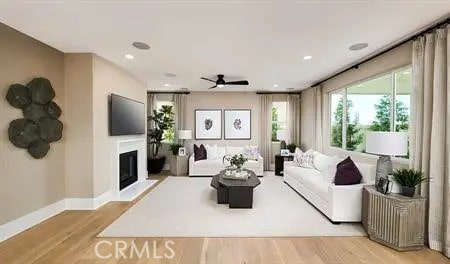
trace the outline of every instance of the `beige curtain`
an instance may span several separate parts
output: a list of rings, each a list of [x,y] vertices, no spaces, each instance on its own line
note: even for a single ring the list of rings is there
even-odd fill
[[[174,104],[175,118],[175,131],[176,139],[178,136],[178,130],[182,130],[185,129],[186,111],[187,94],[174,94],[173,97]]]
[[[260,142],[259,146],[261,154],[264,160],[264,170],[270,170],[270,164],[272,153],[271,143],[272,133],[272,95],[268,94],[260,94],[260,106],[261,110],[260,117],[261,122],[260,127]]]
[[[288,113],[288,126],[290,131],[291,139],[289,143],[293,143],[297,145],[298,146],[300,146],[301,142],[301,124],[300,120],[301,116],[301,106],[300,95],[298,94],[289,94],[287,98],[289,112]]]
[[[322,119],[322,88],[319,84],[319,86],[314,87],[314,99],[313,97],[314,103],[314,121],[313,119],[314,127],[313,126],[314,133],[314,138],[313,149],[320,152],[323,152],[323,148]]]
[[[428,242],[431,249],[443,252],[446,256],[450,258],[450,172],[448,167],[450,159],[450,92],[446,91],[449,86],[450,62],[449,58],[450,52],[450,30],[450,25],[443,28],[437,29],[435,33],[430,33],[423,37],[419,37],[413,44],[413,55],[412,59],[413,79],[411,99],[411,156],[410,160],[412,168],[420,170],[432,180],[428,183],[424,183],[421,187],[421,192],[428,200]]]
[[[152,93],[147,93],[147,130],[152,129],[154,126],[154,122],[148,118],[153,114],[153,110],[155,109],[156,105],[156,95]],[[147,141],[147,151],[148,157],[150,157],[152,152],[151,151],[151,145],[149,141]]]

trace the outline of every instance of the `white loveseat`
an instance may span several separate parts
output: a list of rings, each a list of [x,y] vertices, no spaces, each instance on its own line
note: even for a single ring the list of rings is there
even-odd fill
[[[284,181],[311,203],[334,223],[345,222],[361,222],[362,200],[362,189],[364,185],[374,184],[375,174],[375,166],[370,164],[360,163],[355,163],[363,177],[360,184],[350,185],[336,185],[333,183],[336,170],[336,161],[333,161],[333,157],[327,156],[315,151],[314,156],[314,164],[316,164],[316,160],[320,159],[321,167],[315,166],[322,170],[298,167],[293,165],[293,162],[284,162]]]
[[[242,154],[244,150],[244,147],[228,147],[217,147],[217,158],[213,159],[210,159],[194,161],[194,154],[191,155],[189,159],[189,176],[212,176],[218,174],[221,170],[225,169],[228,164],[227,162],[223,163],[223,156],[228,155]],[[257,176],[263,176],[264,169],[263,168],[263,159],[260,154],[258,160],[249,160],[244,164],[243,168],[245,168],[254,171]]]

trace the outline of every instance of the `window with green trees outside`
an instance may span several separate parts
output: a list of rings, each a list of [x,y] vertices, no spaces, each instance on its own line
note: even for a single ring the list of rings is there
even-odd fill
[[[370,79],[337,91],[330,93],[330,146],[337,147],[352,151],[365,152],[365,133],[368,131],[403,131],[407,132],[409,128],[410,110],[411,76],[411,68],[408,67],[396,70],[375,78]]]

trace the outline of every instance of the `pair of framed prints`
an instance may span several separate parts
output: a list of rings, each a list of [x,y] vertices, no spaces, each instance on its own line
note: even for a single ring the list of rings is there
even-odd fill
[[[222,131],[224,131],[224,140],[251,140],[251,110],[247,109],[231,109],[223,110],[223,117],[222,114],[222,110],[218,109],[199,109],[195,111],[195,140],[215,140],[222,139]]]

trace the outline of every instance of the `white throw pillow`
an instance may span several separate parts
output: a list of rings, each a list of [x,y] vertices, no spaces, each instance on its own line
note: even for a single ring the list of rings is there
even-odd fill
[[[336,164],[329,164],[323,172],[322,170],[322,179],[327,182],[329,183],[333,183],[336,174],[337,168]]]
[[[313,156],[313,150],[311,149],[305,152],[301,152],[300,148],[298,152],[297,149],[295,154],[294,152],[294,155],[293,164],[298,167],[309,168],[314,169]]]
[[[207,144],[205,147],[206,148],[207,156],[207,160],[217,160],[218,158],[218,149],[217,145],[215,145],[211,146]]]
[[[328,156],[316,151],[313,154],[313,160],[315,168],[320,171],[323,172],[327,170],[329,165],[337,165],[340,161],[337,157],[333,156]]]
[[[244,148],[243,155],[250,160],[258,160],[259,154],[258,147],[257,145],[255,146],[245,146]]]

